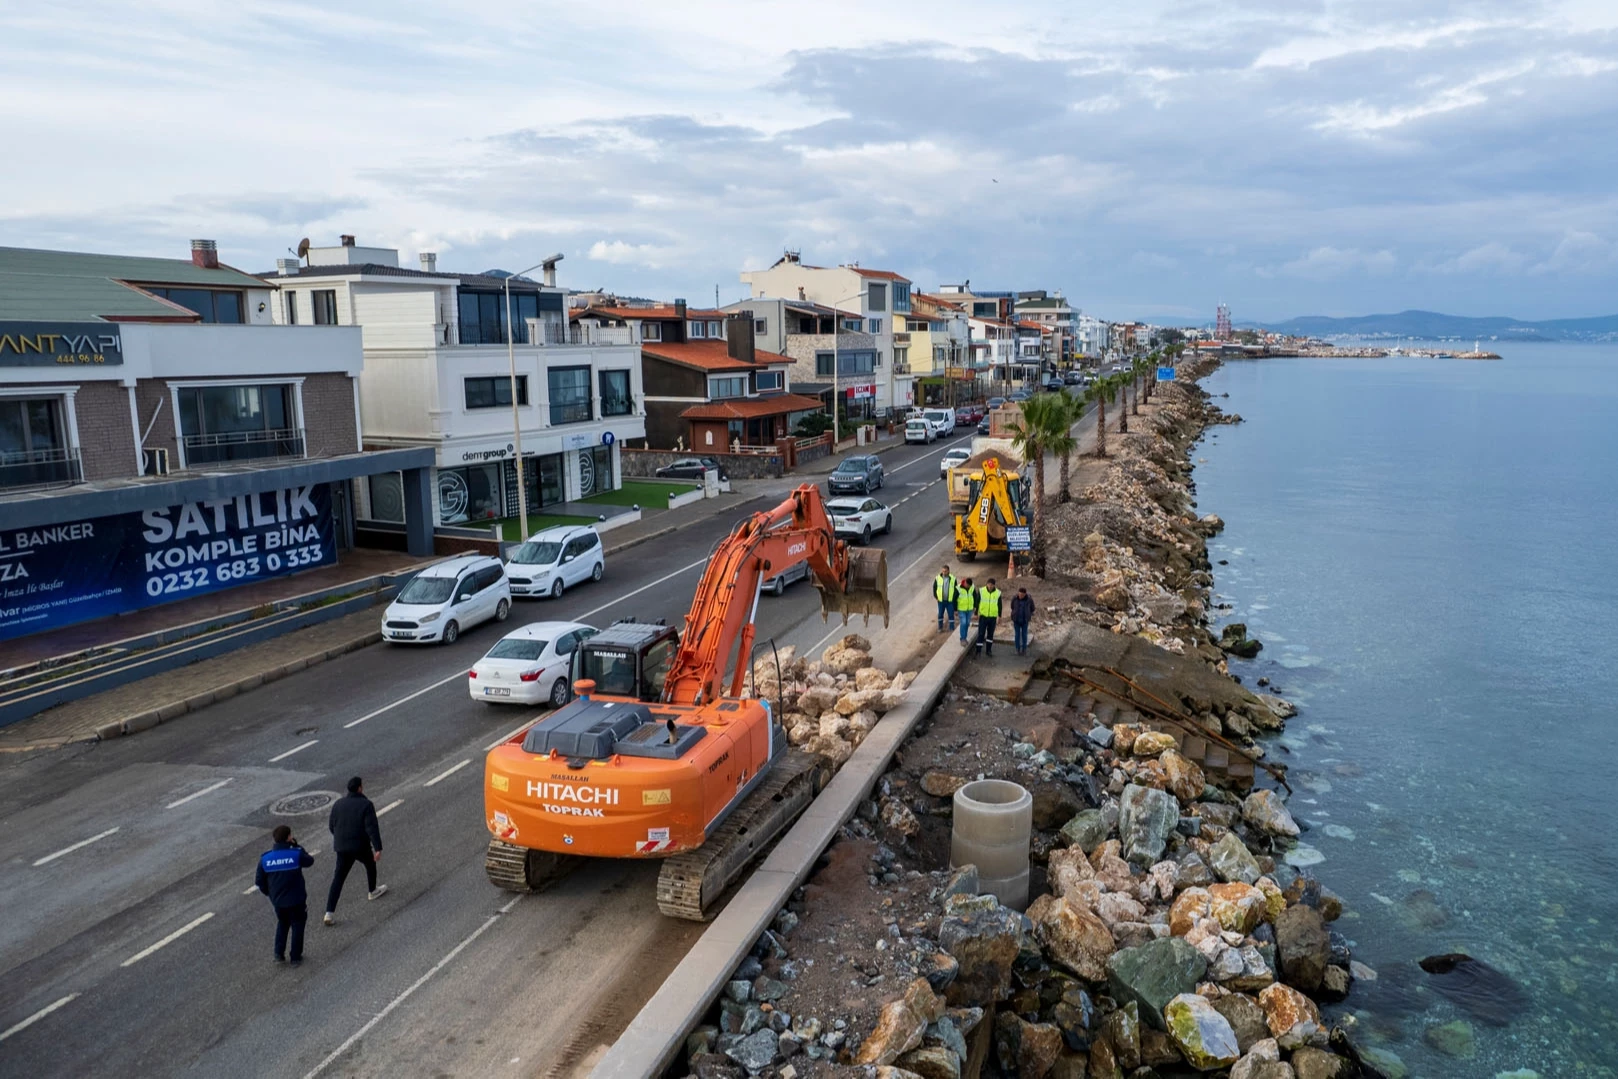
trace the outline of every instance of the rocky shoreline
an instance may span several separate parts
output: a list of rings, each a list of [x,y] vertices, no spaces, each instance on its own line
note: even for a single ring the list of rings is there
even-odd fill
[[[1343,903],[1309,873],[1297,826],[1278,791],[1253,784],[1267,766],[1257,736],[1280,729],[1294,709],[1278,696],[1252,694],[1229,675],[1224,658],[1261,648],[1243,632],[1213,634],[1207,538],[1223,527],[1216,517],[1196,515],[1189,450],[1209,425],[1229,421],[1193,382],[1218,364],[1202,361],[1182,366],[1180,382],[1160,386],[1077,501],[1050,507],[1051,576],[1042,582],[1033,638],[1045,647],[1033,670],[1044,697],[974,691],[969,667],[902,750],[889,773],[735,973],[710,1020],[689,1038],[684,1069],[705,1079],[861,1073],[891,1079],[1005,1076],[1113,1079],[1215,1074],[1240,1079],[1323,1079],[1403,1075],[1402,1064],[1323,1019],[1318,1004],[1340,1000],[1376,973],[1352,960],[1347,941],[1332,929]],[[860,667],[858,638],[838,642],[817,665],[794,659],[772,690],[786,697],[793,742],[843,758],[906,683]],[[948,868],[954,791],[982,777],[1013,780],[1034,795],[1029,904],[1021,912],[980,891],[975,867]]]

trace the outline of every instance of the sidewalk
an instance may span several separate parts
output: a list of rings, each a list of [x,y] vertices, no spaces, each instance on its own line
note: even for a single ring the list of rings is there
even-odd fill
[[[375,607],[277,637],[244,651],[234,652],[136,681],[113,692],[100,693],[55,707],[38,715],[0,728],[0,753],[61,746],[72,743],[100,741],[142,731],[229,697],[379,641],[379,612]]]

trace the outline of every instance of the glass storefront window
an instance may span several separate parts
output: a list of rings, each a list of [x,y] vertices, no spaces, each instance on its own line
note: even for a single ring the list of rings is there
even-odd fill
[[[438,469],[437,484],[440,523],[447,524],[493,519],[503,516],[500,495],[499,464],[487,464],[456,468]]]

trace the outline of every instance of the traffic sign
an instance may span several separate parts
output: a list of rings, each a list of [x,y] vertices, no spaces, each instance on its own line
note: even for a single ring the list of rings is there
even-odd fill
[[[1175,375],[1175,368],[1171,366],[1161,366],[1157,368],[1157,381],[1162,382],[1174,381]]]
[[[1031,528],[1024,526],[1008,526],[1006,530],[1006,537],[1008,549],[1012,551],[1031,551]]]

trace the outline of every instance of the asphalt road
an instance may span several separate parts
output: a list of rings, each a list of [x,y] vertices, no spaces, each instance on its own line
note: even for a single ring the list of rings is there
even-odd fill
[[[792,483],[788,479],[709,526],[693,526],[609,558],[605,581],[576,588],[559,600],[519,601],[510,622],[470,630],[451,648],[374,645],[132,738],[60,750],[0,765],[0,1074],[45,1077],[89,1074],[305,1076],[567,1074],[626,1023],[701,931],[658,915],[653,897],[656,863],[595,861],[543,895],[519,897],[494,890],[483,875],[482,761],[487,749],[542,712],[470,700],[464,672],[498,637],[523,621],[576,620],[599,625],[627,616],[680,623],[712,546],[739,516],[772,504]],[[949,553],[948,511],[936,462],[961,436],[884,455],[888,484],[877,496],[895,508],[895,531],[886,538],[893,605],[924,592],[934,564]],[[389,894],[368,903],[361,869],[351,873],[333,928],[318,922],[333,862],[323,808],[302,816],[271,813],[272,802],[310,792],[337,791],[357,772],[380,812],[385,849],[379,868]],[[298,971],[270,962],[274,915],[251,881],[270,828],[284,821],[313,852],[306,962]],[[813,652],[848,629],[821,623],[815,588],[800,582],[781,597],[760,597],[757,636]]]

